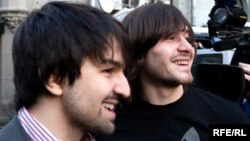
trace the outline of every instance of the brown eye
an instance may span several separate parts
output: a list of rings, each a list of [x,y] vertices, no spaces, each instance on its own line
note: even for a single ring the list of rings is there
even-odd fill
[[[109,69],[104,69],[103,72],[108,73],[112,74],[111,73],[113,72],[113,68],[107,68]]]
[[[172,41],[176,39],[176,37],[174,36],[170,36],[166,39],[168,40],[172,40]]]

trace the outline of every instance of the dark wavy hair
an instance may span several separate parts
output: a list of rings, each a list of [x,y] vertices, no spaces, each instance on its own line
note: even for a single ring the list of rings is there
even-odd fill
[[[129,72],[128,77],[130,81],[130,85],[132,90],[132,96],[139,88],[137,77],[138,72],[139,68],[137,62],[141,59],[147,54],[148,50],[157,44],[161,40],[165,39],[172,34],[181,31],[185,31],[188,27],[189,36],[190,40],[189,41],[194,47],[194,34],[192,28],[190,24],[181,12],[175,6],[161,3],[157,3],[153,4],[150,4],[139,7],[132,11],[124,18],[122,22],[126,29],[128,30],[128,34],[131,42],[131,46],[133,50],[133,64],[131,68],[127,71]]]
[[[129,41],[125,30],[120,22],[119,22],[110,15],[98,9],[86,5],[62,2],[49,2],[40,9],[31,12],[17,30],[14,36],[12,54],[13,52],[14,78],[14,82],[16,91],[15,98],[16,110],[20,109],[23,106],[28,107],[32,106],[40,95],[45,94],[49,94],[44,85],[48,80],[51,75],[55,76],[60,84],[63,84],[66,79],[71,86],[80,75],[80,69],[84,59],[88,58],[94,61],[100,61],[108,50],[112,50],[116,47],[120,48],[126,64],[129,60]],[[113,45],[114,40],[116,41],[118,46]]]

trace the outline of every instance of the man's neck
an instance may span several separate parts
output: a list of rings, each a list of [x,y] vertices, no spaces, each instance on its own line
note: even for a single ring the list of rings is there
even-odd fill
[[[144,83],[142,87],[142,93],[140,93],[143,99],[151,104],[156,105],[166,105],[174,102],[181,98],[184,92],[184,90],[183,85],[179,85],[175,87],[171,87],[159,86],[151,85],[147,83]]]
[[[29,113],[33,116],[55,136],[61,140],[66,141],[79,141],[85,133],[78,127],[74,127],[71,123],[68,118],[63,112],[63,107],[59,100],[55,97],[56,98],[47,98],[45,97],[47,96],[39,98],[39,99],[36,105],[28,109]]]

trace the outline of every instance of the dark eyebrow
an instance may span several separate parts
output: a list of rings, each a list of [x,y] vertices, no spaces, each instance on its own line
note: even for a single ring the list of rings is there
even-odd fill
[[[175,32],[173,32],[173,34],[179,32],[189,33],[190,31],[189,27],[187,26],[183,27],[185,28],[180,29]]]
[[[104,64],[110,64],[115,66],[119,68],[124,68],[125,66],[125,64],[115,60],[111,59],[113,58],[108,59],[110,58],[105,58],[103,59],[102,59],[101,63]]]
[[[182,32],[185,33],[189,33],[190,31],[190,29],[186,29],[184,30],[179,30],[171,34],[173,34]]]

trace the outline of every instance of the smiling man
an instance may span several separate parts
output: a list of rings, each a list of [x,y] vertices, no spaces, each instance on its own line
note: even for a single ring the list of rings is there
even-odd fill
[[[61,2],[51,2],[44,5],[41,9],[32,11],[16,31],[13,42],[14,83],[16,88],[15,101],[17,113],[9,123],[0,130],[0,140],[9,141],[55,141],[59,140],[68,141],[91,141],[95,140],[90,133],[107,134],[112,134],[115,128],[114,122],[116,117],[115,108],[121,100],[130,97],[130,88],[127,80],[123,72],[129,61],[129,43],[127,35],[121,24],[110,15],[90,6]]]
[[[113,135],[107,136],[96,135],[97,141],[189,141],[208,141],[209,131],[209,125],[214,124],[249,124],[248,119],[238,105],[200,89],[189,86],[193,80],[191,69],[195,56],[196,48],[193,46],[194,42],[194,37],[192,29],[189,23],[178,9],[172,5],[162,4],[159,3],[155,4],[150,4],[139,7],[129,13],[122,22],[127,30],[132,44],[133,52],[133,68],[130,68],[130,74],[132,95],[132,103],[123,109],[125,105],[121,108],[117,109],[118,113],[116,123],[116,129]]]

